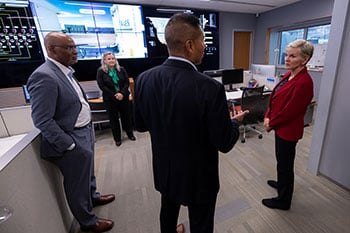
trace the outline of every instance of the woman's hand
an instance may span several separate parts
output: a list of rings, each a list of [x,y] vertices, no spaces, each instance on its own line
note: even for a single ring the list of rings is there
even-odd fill
[[[267,132],[269,132],[273,129],[269,126],[269,123],[270,119],[268,118],[264,118],[264,127]]]
[[[115,98],[120,101],[123,100],[123,96],[124,97],[122,93],[118,92],[119,93],[115,94]]]

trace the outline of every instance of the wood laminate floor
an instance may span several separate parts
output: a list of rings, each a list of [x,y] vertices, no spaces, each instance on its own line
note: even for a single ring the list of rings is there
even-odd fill
[[[249,133],[245,144],[238,141],[233,150],[225,154],[220,154],[220,176],[221,188],[218,196],[215,220],[215,233],[341,233],[350,232],[350,192],[338,186],[322,176],[316,176],[307,171],[307,165],[312,134],[312,126],[305,128],[304,138],[297,144],[297,154],[295,164],[295,188],[292,205],[289,211],[274,210],[264,207],[261,203],[261,199],[276,196],[276,191],[266,184],[267,179],[275,179],[276,175],[274,151],[274,134],[264,132],[263,139],[259,139],[254,132]],[[129,141],[125,135],[120,147],[115,146],[109,129],[96,131],[96,161],[95,165],[98,189],[101,193],[116,193],[116,199],[113,203],[95,208],[99,217],[111,219],[116,223],[110,233],[159,233],[159,222],[160,196],[155,190],[153,185],[150,138],[148,133],[135,133],[137,141]],[[185,223],[187,233],[189,233],[187,213],[186,207],[181,207],[179,222]]]

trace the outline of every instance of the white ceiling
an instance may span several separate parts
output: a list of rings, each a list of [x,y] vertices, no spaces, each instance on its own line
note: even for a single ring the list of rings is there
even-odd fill
[[[300,1],[301,0],[140,0],[114,0],[115,2],[122,3],[130,3],[148,5],[153,5],[161,7],[168,6],[184,8],[184,9],[189,8],[229,12],[250,13],[256,14],[257,13],[262,13],[274,9],[287,5]]]

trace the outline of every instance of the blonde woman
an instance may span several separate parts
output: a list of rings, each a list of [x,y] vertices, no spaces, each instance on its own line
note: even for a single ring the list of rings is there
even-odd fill
[[[121,118],[122,128],[126,131],[127,135],[130,140],[135,141],[136,139],[133,133],[132,123],[131,116],[131,109],[129,99],[129,78],[127,73],[125,69],[120,66],[115,56],[112,52],[105,52],[102,56],[101,63],[101,67],[97,71],[96,79],[99,87],[102,90],[103,100],[110,118],[110,123],[114,139],[116,146],[121,146],[121,129],[119,121],[119,117]]]
[[[296,147],[298,140],[302,138],[304,125],[304,116],[308,106],[313,98],[313,82],[306,68],[306,65],[313,55],[313,46],[310,42],[300,39],[290,43],[286,48],[285,57],[285,67],[288,71],[283,77],[281,81],[277,84],[271,93],[269,107],[265,115],[264,125],[266,132],[275,131],[275,154],[277,162],[277,180],[268,180],[267,184],[277,190],[277,197],[264,199],[262,201],[263,205],[270,208],[286,210],[290,210],[294,186],[294,162],[296,151]]]

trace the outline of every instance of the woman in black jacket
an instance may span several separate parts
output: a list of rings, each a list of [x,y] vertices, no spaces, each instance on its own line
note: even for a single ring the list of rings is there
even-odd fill
[[[133,134],[132,122],[131,117],[131,109],[129,99],[130,92],[129,91],[129,78],[127,73],[125,69],[120,66],[115,56],[112,52],[105,52],[102,56],[101,63],[101,67],[97,71],[96,79],[99,87],[102,90],[103,100],[110,118],[110,123],[114,139],[117,146],[121,146],[121,130],[119,120],[119,116],[121,119],[122,127],[126,132],[129,139],[133,141],[136,140],[135,136]]]

